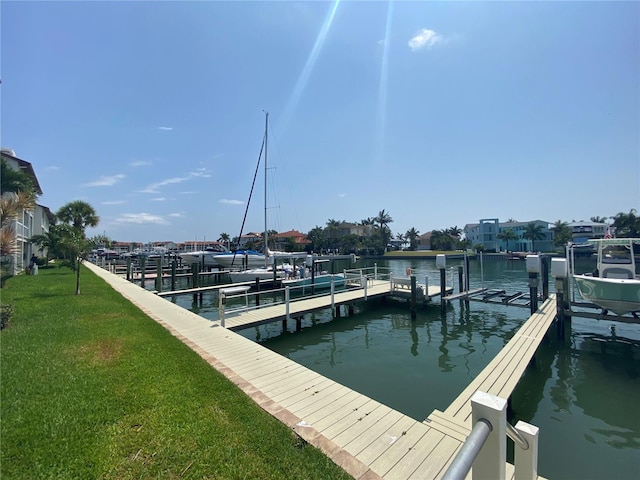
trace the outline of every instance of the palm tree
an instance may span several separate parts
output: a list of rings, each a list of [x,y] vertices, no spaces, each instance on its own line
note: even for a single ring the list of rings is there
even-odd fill
[[[558,247],[566,245],[570,241],[572,240],[572,231],[570,227],[569,229],[568,223],[557,219],[553,226],[553,241],[554,245]],[[595,222],[594,218],[598,218],[593,216],[591,220]]]
[[[391,232],[387,225],[393,222],[393,220],[389,213],[382,209],[374,219],[374,223],[378,223],[380,232],[382,245],[381,244],[382,249],[380,249],[384,252],[391,237]]]
[[[335,234],[337,229],[341,224],[343,222],[333,219],[329,219],[326,224],[327,226],[326,228],[328,235],[327,234],[329,244],[327,248],[335,248],[337,247],[335,239]]]
[[[69,227],[63,237],[61,242],[74,260],[74,268],[76,268],[76,295],[80,295],[80,265],[82,260],[86,255],[90,247],[90,243],[86,239],[85,228],[89,226],[93,227],[97,226],[99,222],[99,218],[91,205],[83,201],[77,200],[64,205],[60,208],[56,214],[57,218]]]
[[[99,218],[91,205],[83,201],[78,200],[66,204],[61,207],[56,214],[57,218],[64,223],[70,224],[81,231],[84,236],[85,227],[93,227],[97,226],[99,222]]]
[[[523,235],[521,236],[524,238],[531,241],[532,245],[532,251],[536,251],[535,248],[535,241],[544,239],[544,233],[542,233],[542,229],[543,229],[542,225],[538,225],[533,222],[530,222],[525,226]]]
[[[507,228],[496,235],[498,239],[499,239],[506,242],[506,248],[508,252],[509,250],[509,243],[507,243],[511,240],[517,240],[518,236],[517,235],[511,228]]]
[[[221,233],[219,238],[218,241],[221,242],[225,242],[228,250],[230,249],[230,239],[231,241],[229,234],[225,233]]]
[[[627,238],[636,238],[640,236],[640,218],[636,214],[636,209],[631,209],[628,214],[621,212],[612,217],[613,221],[612,226],[615,227],[615,233],[616,237]]]
[[[595,217],[591,217],[590,220],[595,223],[607,223],[607,219],[606,217],[594,216]]]
[[[9,192],[15,193],[20,192],[24,192],[33,195],[35,201],[35,188],[33,180],[26,174],[22,171],[10,167],[6,161],[3,158],[0,163],[0,195]]]
[[[405,237],[409,242],[409,249],[414,252],[417,248],[417,239],[420,233],[419,232],[419,231],[413,227],[405,233]]]
[[[458,238],[459,239],[462,233],[462,230],[456,226],[452,227],[449,227],[451,228],[445,230],[448,234]]]

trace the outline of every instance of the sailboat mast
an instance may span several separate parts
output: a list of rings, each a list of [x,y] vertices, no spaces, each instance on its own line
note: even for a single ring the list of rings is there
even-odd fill
[[[268,238],[267,215],[267,154],[268,150],[267,146],[268,136],[268,121],[269,113],[265,111],[265,130],[264,143],[265,149],[264,166],[265,170],[264,175],[264,244],[265,266],[268,266],[268,251]]]

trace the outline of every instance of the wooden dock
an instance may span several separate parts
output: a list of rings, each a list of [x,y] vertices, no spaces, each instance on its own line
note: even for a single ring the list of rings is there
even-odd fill
[[[441,421],[448,418],[455,425],[462,426],[470,431],[471,427],[471,406],[470,399],[477,390],[492,394],[505,399],[509,398],[533,357],[540,343],[546,334],[556,315],[556,306],[555,295],[552,295],[527,321],[489,364],[465,389],[444,412],[434,411],[426,421]]]
[[[356,479],[434,479],[441,478],[467,437],[470,426],[466,424],[469,392],[481,389],[499,395],[510,393],[526,367],[548,325],[549,312],[555,311],[555,299],[549,299],[535,315],[521,329],[500,354],[483,372],[444,413],[432,414],[426,422],[417,421],[377,401],[350,389],[220,326],[219,322],[211,322],[98,267],[88,264],[89,268],[200,355],[204,359],[233,382],[265,410],[287,425],[302,438],[319,449]],[[375,295],[378,289],[389,291],[389,283],[368,287],[368,295]],[[507,463],[507,478],[513,478],[513,467]],[[364,292],[341,292],[345,295]]]

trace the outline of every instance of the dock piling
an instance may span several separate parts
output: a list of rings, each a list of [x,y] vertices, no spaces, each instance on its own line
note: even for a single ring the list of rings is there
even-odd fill
[[[533,314],[538,310],[538,292],[539,274],[541,270],[541,258],[537,255],[527,255],[526,260],[526,268],[529,275],[530,306],[530,313]]]
[[[410,278],[411,278],[411,294],[410,309],[411,319],[414,320],[416,319],[417,311],[416,313],[417,297],[417,287],[416,276],[412,274]]]

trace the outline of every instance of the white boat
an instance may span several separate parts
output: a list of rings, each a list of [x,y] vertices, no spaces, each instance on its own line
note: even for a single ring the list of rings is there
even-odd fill
[[[623,315],[640,311],[640,276],[637,275],[633,244],[640,245],[640,239],[624,238],[617,238],[613,239],[601,239],[588,241],[597,245],[597,268],[592,274],[574,274],[573,277],[581,296],[604,310],[613,312],[618,315]]]
[[[341,273],[336,274],[330,273],[318,267],[330,260],[316,260],[309,256],[306,265],[302,265],[293,271],[293,277],[288,276],[286,279],[282,280],[282,286],[297,287],[313,287],[318,290],[331,288],[332,283],[335,288],[344,287],[346,283],[345,275]],[[313,269],[307,266],[313,264]]]
[[[234,252],[232,251],[222,253],[218,253],[212,258],[220,265],[226,268],[239,267],[245,269],[264,267],[266,262],[266,258],[265,255],[254,250],[239,250]]]
[[[220,255],[227,250],[223,247],[216,248],[212,247],[208,247],[207,249],[189,252],[184,252],[179,254],[183,262],[187,264],[197,263],[204,267],[223,266],[216,261],[216,256]]]

